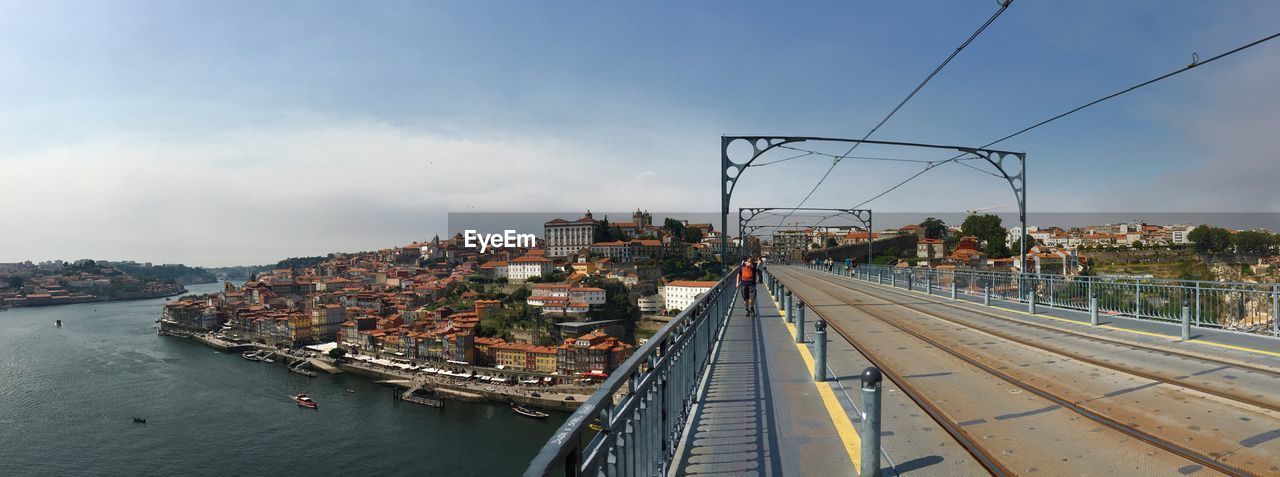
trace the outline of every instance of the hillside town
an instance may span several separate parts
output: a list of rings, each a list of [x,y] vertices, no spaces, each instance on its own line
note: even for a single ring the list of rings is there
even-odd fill
[[[1280,265],[1280,237],[1265,230],[1235,230],[1205,225],[1122,223],[1070,227],[1048,226],[1028,226],[1025,235],[1018,226],[1004,228],[998,215],[969,215],[961,226],[950,226],[935,218],[927,218],[922,223],[870,232],[857,226],[827,227],[800,227],[776,232],[769,246],[773,256],[793,258],[823,254],[824,250],[873,243],[911,244],[906,247],[890,245],[875,251],[875,263],[950,269],[958,268],[1068,275],[1095,273],[1144,276],[1155,276],[1163,273],[1144,273],[1145,269],[1179,273],[1161,278],[1241,279],[1241,273],[1264,276],[1275,273]],[[1207,260],[1230,265],[1211,272]],[[1019,257],[1020,242],[1024,238],[1028,244],[1025,257]],[[1158,263],[1171,263],[1166,267],[1152,266]]]
[[[718,233],[712,226],[667,218],[665,225],[653,225],[650,213],[637,210],[628,223],[597,219],[589,212],[574,220],[556,218],[545,223],[543,236],[534,247],[492,248],[482,253],[459,235],[370,252],[338,253],[311,259],[291,259],[240,284],[226,283],[221,293],[184,297],[165,306],[160,328],[164,334],[213,333],[221,339],[287,348],[323,345],[342,350],[333,356],[368,357],[411,363],[440,363],[526,373],[560,383],[597,381],[608,376],[637,345],[636,324],[643,319],[660,320],[689,306],[719,278]]]
[[[184,284],[214,282],[214,277],[203,270],[179,265],[155,265],[148,263],[98,261],[83,259],[72,262],[58,261],[7,263],[0,263],[0,307],[44,306],[102,301],[153,298],[177,295],[186,291]]]

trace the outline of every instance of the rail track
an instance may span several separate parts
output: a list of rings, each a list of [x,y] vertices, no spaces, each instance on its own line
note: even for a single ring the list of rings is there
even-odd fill
[[[1260,398],[1193,382],[1188,379],[1171,378],[1165,375],[1122,365],[1118,363],[1101,359],[1063,347],[1051,346],[1042,341],[1024,339],[1009,333],[963,320],[957,319],[907,303],[898,302],[897,305],[946,322],[979,330],[984,333],[1026,346],[1057,354],[1097,366],[1209,394],[1280,413],[1280,403],[1274,399],[1279,396],[1262,394]],[[1280,379],[1280,370],[1271,369],[1171,350],[1117,340],[1113,340],[1002,316],[994,313],[987,313],[947,303],[929,300],[936,304],[970,313],[996,318],[1008,323],[1036,329],[1066,334],[1075,338],[1152,352],[1207,364],[1223,366]],[[851,291],[878,299],[882,298],[837,280],[819,276],[810,276],[822,281]],[[902,291],[877,289],[883,292],[910,298],[919,298]]]
[[[817,276],[800,273],[785,273],[788,278],[810,286],[815,290],[927,345],[943,352],[980,371],[1023,390],[1077,415],[1179,458],[1227,475],[1250,475],[1250,472],[1222,462],[1211,455],[1166,439],[1141,429],[1136,423],[1126,423],[1103,412],[1085,407],[1045,386],[1035,384],[989,364],[957,347],[930,336],[925,332],[903,324],[902,319],[891,317],[880,307],[853,301],[838,293],[832,293],[822,288],[835,286],[879,300],[884,299],[841,283]],[[1013,475],[1017,473],[1001,463],[1001,459],[949,417],[935,399],[920,390],[890,365],[857,334],[852,332],[837,320],[829,319],[821,309],[809,308],[823,317],[829,326],[843,337],[883,372],[990,471],[997,475]],[[1155,381],[1188,388],[1253,405],[1247,397],[1235,396],[1229,397],[1190,387],[1176,381],[1135,374],[1134,375]],[[973,328],[970,324],[948,319],[913,307],[906,307],[914,312],[941,319],[954,325]],[[1121,373],[1132,372],[1119,366],[1080,359],[1080,361]],[[1023,341],[977,329],[977,331],[1024,345]],[[1041,351],[1060,355],[1060,351],[1040,346],[1030,346]],[[1259,406],[1269,410],[1273,406]]]

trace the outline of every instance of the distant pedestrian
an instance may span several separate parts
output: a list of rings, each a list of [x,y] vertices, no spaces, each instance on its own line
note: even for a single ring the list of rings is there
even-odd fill
[[[756,316],[755,307],[756,284],[758,272],[753,258],[748,258],[740,269],[736,283],[742,294],[747,316]]]

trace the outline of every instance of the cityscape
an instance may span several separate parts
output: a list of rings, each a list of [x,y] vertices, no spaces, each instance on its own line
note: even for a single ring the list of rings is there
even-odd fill
[[[1044,3],[1003,0],[917,4],[683,5],[401,3],[0,3],[0,63],[10,68],[0,87],[0,201],[8,212],[0,239],[0,475],[789,475],[1280,475],[1280,195],[1275,192],[1280,65],[1277,4]]]

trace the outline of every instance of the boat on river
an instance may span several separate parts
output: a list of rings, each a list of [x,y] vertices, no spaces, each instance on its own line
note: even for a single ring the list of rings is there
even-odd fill
[[[301,407],[312,409],[318,409],[318,403],[317,403],[305,393],[302,393],[294,396],[296,404]]]
[[[512,410],[516,413],[528,417],[540,419],[547,418],[549,414],[542,412],[530,409],[519,405],[512,405]]]
[[[263,361],[258,355],[256,351],[245,351],[240,355],[245,359],[252,361]]]

